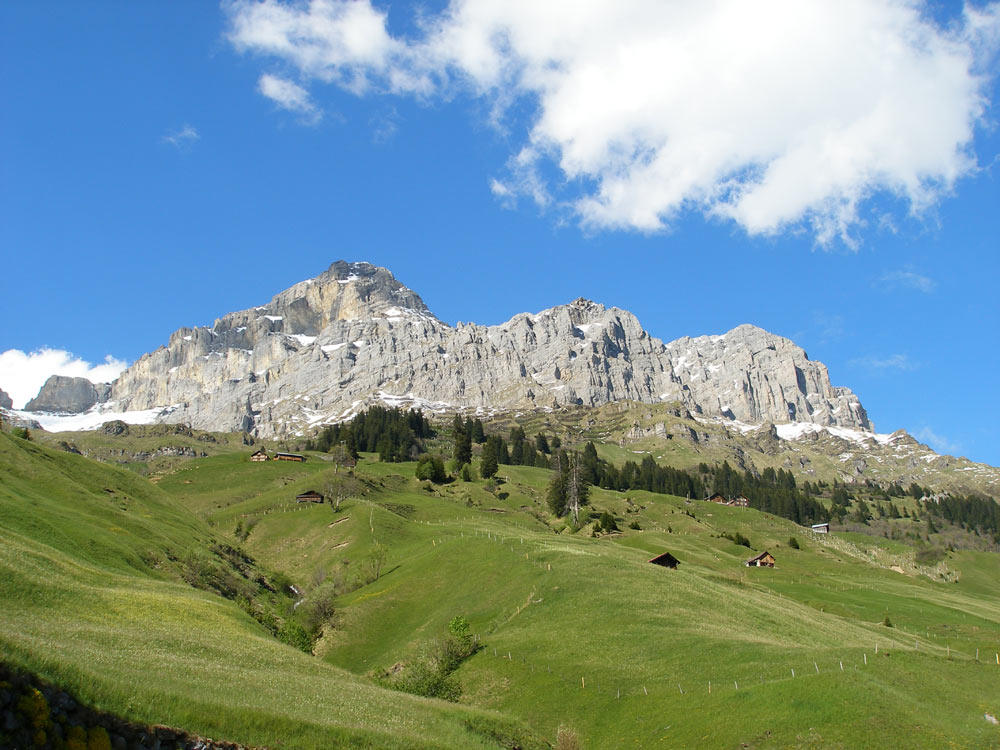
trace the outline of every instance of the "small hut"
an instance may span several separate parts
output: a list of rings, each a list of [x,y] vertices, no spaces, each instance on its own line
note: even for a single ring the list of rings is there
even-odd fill
[[[290,453],[278,452],[275,456],[275,460],[291,461],[296,462],[303,462],[306,460],[303,455]]]
[[[824,522],[826,523],[813,524],[811,528],[815,533],[826,534],[830,532],[829,524],[828,522]]]
[[[250,456],[250,461],[257,462],[267,461],[270,460],[268,454],[263,449],[259,449],[254,453]]]
[[[727,500],[725,496],[717,492],[712,495],[706,499],[708,502],[712,502],[722,504],[726,504]]]
[[[746,508],[748,507],[749,503],[748,499],[744,495],[739,495],[734,498],[730,500],[728,504],[735,507]]]
[[[748,567],[768,567],[773,568],[775,564],[775,559],[767,550],[751,558],[744,563]]]
[[[325,497],[320,493],[314,490],[309,490],[296,496],[296,502],[299,503],[307,502],[322,503]]]
[[[668,552],[664,552],[648,560],[648,562],[653,564],[658,565],[672,569],[676,569],[678,567],[679,563],[678,559]]]

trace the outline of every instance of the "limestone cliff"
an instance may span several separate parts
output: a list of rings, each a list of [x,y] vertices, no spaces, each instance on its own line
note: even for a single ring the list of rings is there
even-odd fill
[[[111,398],[124,411],[174,405],[168,421],[184,421],[199,429],[248,431],[264,436],[288,434],[343,418],[372,401],[468,410],[536,409],[569,404],[598,405],[623,399],[642,402],[679,401],[695,413],[757,423],[801,421],[869,430],[871,426],[857,398],[848,389],[832,387],[825,366],[811,360],[792,342],[752,326],[742,326],[722,336],[686,338],[666,344],[648,334],[631,313],[582,299],[535,314],[523,313],[498,326],[448,325],[435,318],[416,293],[399,283],[388,270],[367,264],[339,262],[316,278],[295,285],[262,306],[225,315],[211,327],[176,330],[166,346],[140,358],[113,383]]]
[[[35,398],[26,403],[24,409],[31,412],[76,413],[85,412],[96,404],[105,402],[110,392],[110,386],[104,383],[96,384],[85,378],[52,375],[46,381]]]

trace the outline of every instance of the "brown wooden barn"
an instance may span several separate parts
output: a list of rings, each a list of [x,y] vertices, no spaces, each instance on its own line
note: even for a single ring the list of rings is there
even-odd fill
[[[735,507],[747,508],[749,504],[748,500],[744,495],[739,495],[734,498],[730,500],[728,504]]]
[[[291,461],[296,462],[303,462],[306,460],[305,456],[298,454],[278,452],[275,456],[275,460]]]
[[[708,500],[706,501],[723,504],[727,503],[727,499],[720,493],[715,493],[706,499]]]
[[[676,569],[678,567],[679,563],[678,559],[668,552],[664,552],[647,561],[650,563],[658,565],[672,569]]]
[[[266,461],[270,460],[268,454],[262,449],[260,449],[254,453],[250,456],[250,460],[254,462],[259,462]]]
[[[744,563],[748,567],[768,567],[773,568],[775,564],[775,559],[767,550],[751,558]]]
[[[320,493],[314,490],[309,490],[296,496],[296,502],[300,503],[307,502],[322,503],[325,497]]]

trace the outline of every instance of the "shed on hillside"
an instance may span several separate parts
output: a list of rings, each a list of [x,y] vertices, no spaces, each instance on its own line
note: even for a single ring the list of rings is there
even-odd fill
[[[263,449],[259,449],[250,456],[250,461],[257,462],[266,461],[270,460],[267,454]]]
[[[647,561],[650,563],[658,565],[672,569],[676,569],[678,567],[679,563],[678,559],[668,552],[664,552]]]
[[[830,530],[828,521],[825,523],[813,524],[811,528],[815,532],[824,534],[829,533]]]
[[[735,507],[747,508],[749,504],[748,500],[744,495],[739,495],[734,498],[730,500],[728,504]]]
[[[744,563],[748,567],[768,567],[773,568],[775,564],[775,559],[767,550],[751,558]]]
[[[723,504],[727,503],[727,500],[723,494],[717,492],[712,495],[706,499],[709,502],[713,502]]]
[[[322,503],[324,498],[322,494],[314,490],[309,490],[296,496],[296,502],[300,503],[305,502],[309,502]]]
[[[275,456],[275,460],[280,460],[298,462],[303,462],[307,459],[302,455],[298,454],[278,452]]]

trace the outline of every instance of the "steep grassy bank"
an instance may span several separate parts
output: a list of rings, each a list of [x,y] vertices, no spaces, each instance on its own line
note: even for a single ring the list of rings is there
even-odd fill
[[[220,542],[210,527],[159,489],[131,473],[0,434],[0,602],[0,643],[5,659],[73,691],[85,702],[135,721],[180,726],[192,732],[247,744],[289,747],[353,747],[392,748],[499,747],[489,736],[522,732],[517,725],[498,716],[388,691],[276,641],[235,603],[177,580],[169,566],[170,560],[203,553],[205,546]]]

